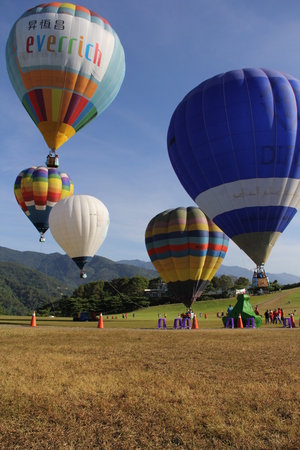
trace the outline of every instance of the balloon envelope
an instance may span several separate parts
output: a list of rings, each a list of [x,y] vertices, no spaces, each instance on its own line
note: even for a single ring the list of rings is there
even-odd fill
[[[66,173],[61,173],[55,168],[50,168],[42,166],[33,166],[20,172],[15,181],[14,188],[15,197],[20,207],[41,234],[45,233],[49,227],[49,215],[52,208],[56,203],[62,199],[73,195],[74,188],[73,183]]]
[[[186,96],[177,107],[171,119],[168,132],[168,152],[173,167],[183,187],[205,213],[259,266],[265,263],[276,241],[298,211],[300,198],[300,129],[299,116],[300,94],[300,81],[290,75],[273,70],[251,69],[242,69],[221,74],[203,82]]]
[[[169,289],[188,307],[200,296],[221,265],[227,251],[229,239],[199,208],[195,207],[181,208],[164,211],[153,218],[148,224],[145,235],[146,248],[149,256],[156,270],[167,284]]]
[[[66,198],[55,205],[50,214],[49,221],[51,233],[58,244],[77,265],[82,270],[84,265],[90,261],[102,244],[106,237],[109,225],[109,214],[107,208],[101,201],[94,197],[87,195],[75,195],[72,197]]]
[[[84,7],[70,3],[52,2],[39,5],[25,12],[16,22],[12,28],[6,46],[6,62],[9,78],[20,100],[30,116],[39,129],[50,149],[55,150],[98,115],[111,103],[118,93],[125,75],[125,58],[123,48],[116,33],[105,19]]]

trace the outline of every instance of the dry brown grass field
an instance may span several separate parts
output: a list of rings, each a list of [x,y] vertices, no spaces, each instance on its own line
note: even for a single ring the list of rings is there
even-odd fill
[[[155,330],[43,327],[0,325],[0,449],[258,449],[300,449],[300,328],[290,329],[271,327],[254,330],[246,329]]]

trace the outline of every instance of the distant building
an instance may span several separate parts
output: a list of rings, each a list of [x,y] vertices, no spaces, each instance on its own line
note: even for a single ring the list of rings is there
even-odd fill
[[[144,293],[147,298],[156,298],[163,297],[167,296],[168,290],[167,284],[165,283],[159,283],[155,289],[146,289],[145,288]]]

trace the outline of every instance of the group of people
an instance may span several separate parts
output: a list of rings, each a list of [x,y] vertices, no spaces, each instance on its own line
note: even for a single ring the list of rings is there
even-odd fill
[[[267,324],[271,323],[275,324],[279,323],[282,324],[285,317],[285,313],[283,309],[281,308],[275,308],[274,310],[268,309],[266,310],[264,314],[265,318],[265,323]],[[296,311],[288,313],[291,319],[292,325],[293,327],[295,322],[294,316],[296,312]],[[222,319],[225,315],[223,310],[221,313],[217,312],[217,317]],[[226,315],[229,315],[230,313],[233,309],[232,305],[230,304],[227,310]],[[258,305],[255,305],[254,310],[254,311],[256,315],[260,315],[259,312]]]
[[[182,318],[186,318],[193,319],[194,317],[194,313],[192,309],[190,309],[186,312],[184,312],[180,315],[181,317]],[[179,314],[178,315],[179,317]]]
[[[224,311],[221,311],[221,315],[220,312],[217,312],[217,316],[218,318],[222,318],[226,316],[225,315]],[[230,313],[233,309],[232,304],[230,304],[227,310],[226,315],[229,315]]]
[[[265,318],[265,323],[267,324],[271,323],[275,323],[275,324],[279,323],[281,324],[283,319],[285,318],[285,313],[283,309],[281,308],[275,308],[273,311],[268,309],[266,310],[264,314]]]
[[[275,308],[272,312],[271,308],[270,310],[267,309],[264,314],[265,318],[265,322],[266,324],[273,323],[277,324],[278,323],[282,324],[284,317],[285,319],[285,313],[283,309],[281,308]],[[295,320],[294,315],[296,314],[296,310],[289,312],[289,316],[291,320],[292,327],[295,327]]]
[[[128,315],[127,313],[122,313],[122,317],[123,319],[126,318],[127,320]],[[111,315],[111,319],[118,319],[118,316],[112,316]],[[110,317],[108,314],[106,317],[108,320]],[[135,313],[133,313],[132,317],[135,318]]]
[[[167,317],[167,313],[163,313],[165,314],[163,316],[165,320]],[[158,319],[162,318],[161,317],[161,315],[159,312],[158,314]]]

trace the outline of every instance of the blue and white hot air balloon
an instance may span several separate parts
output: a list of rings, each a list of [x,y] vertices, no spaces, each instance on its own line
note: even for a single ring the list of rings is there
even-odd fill
[[[167,140],[169,157],[175,172],[186,191],[210,219],[225,233],[260,267],[265,264],[275,243],[297,212],[300,200],[300,133],[299,120],[300,98],[300,81],[290,75],[273,70],[250,68],[230,71],[216,76],[203,82],[186,95],[177,107],[170,121]]]

